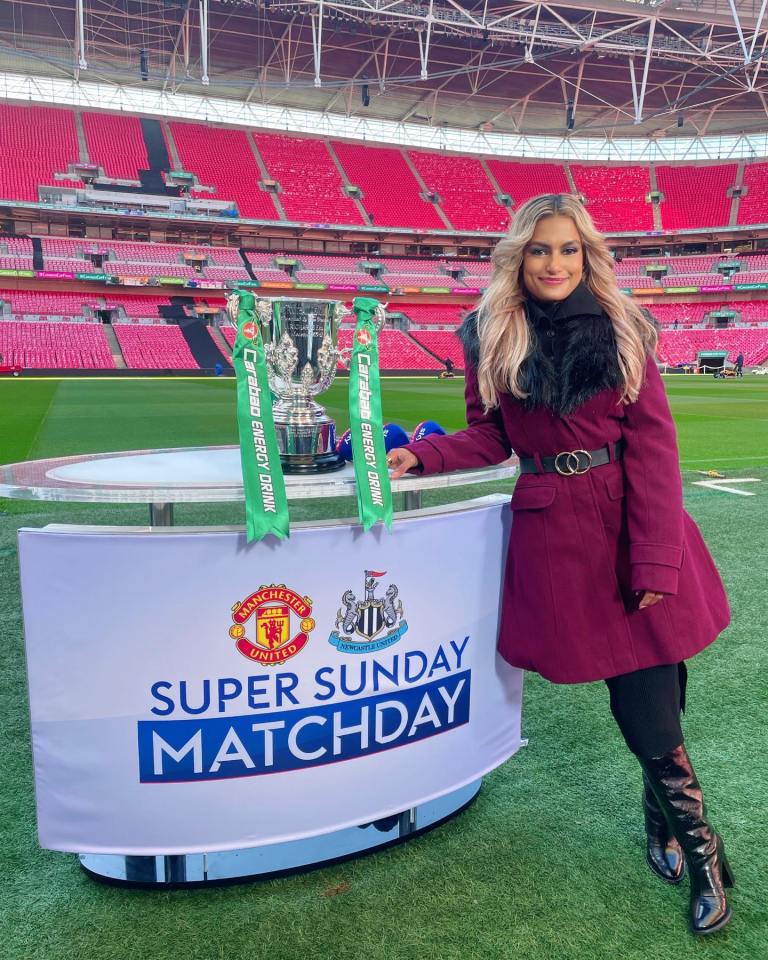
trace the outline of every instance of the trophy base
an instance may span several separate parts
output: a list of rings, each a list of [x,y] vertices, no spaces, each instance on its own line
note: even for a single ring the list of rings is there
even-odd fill
[[[342,469],[346,463],[345,459],[339,454],[334,452],[318,456],[310,461],[301,462],[300,460],[284,456],[280,458],[284,474],[301,475],[307,475],[332,472]]]

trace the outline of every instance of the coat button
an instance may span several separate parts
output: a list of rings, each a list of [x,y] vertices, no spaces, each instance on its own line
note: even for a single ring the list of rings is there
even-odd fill
[[[554,330],[548,330],[547,332],[547,336],[552,337],[556,336]]]

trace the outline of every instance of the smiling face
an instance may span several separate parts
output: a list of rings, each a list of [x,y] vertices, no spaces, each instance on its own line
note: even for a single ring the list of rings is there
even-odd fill
[[[532,237],[524,251],[522,267],[522,280],[527,291],[536,298],[543,301],[563,300],[577,287],[582,278],[584,267],[583,243],[573,220],[569,216],[554,215],[544,217],[537,223]]]

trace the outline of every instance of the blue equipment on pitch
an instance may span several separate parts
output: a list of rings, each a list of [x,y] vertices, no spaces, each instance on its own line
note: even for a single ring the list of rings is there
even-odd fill
[[[393,423],[384,424],[383,431],[385,446],[387,452],[394,448],[404,446],[410,442],[409,438],[406,432],[400,425]],[[351,433],[348,428],[337,441],[336,450],[346,461],[351,462],[353,458],[351,439]]]
[[[336,450],[347,462],[351,462],[353,458],[351,440],[351,432],[348,428],[337,441]]]
[[[415,429],[410,442],[415,442],[429,435],[445,435],[446,431],[435,421],[427,420],[419,424]]]
[[[408,444],[410,440],[405,430],[399,425],[395,423],[386,423],[383,429],[384,434],[385,448],[388,453],[391,450]]]

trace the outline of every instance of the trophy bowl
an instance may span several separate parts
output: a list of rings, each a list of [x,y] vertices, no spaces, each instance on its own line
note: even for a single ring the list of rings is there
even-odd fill
[[[336,451],[336,424],[314,398],[330,387],[335,377],[338,363],[348,363],[350,351],[338,349],[338,328],[343,318],[352,313],[340,301],[291,298],[256,298],[255,311],[264,342],[270,389],[276,399],[273,405],[273,416],[284,473],[317,473],[341,469],[346,462]]]

